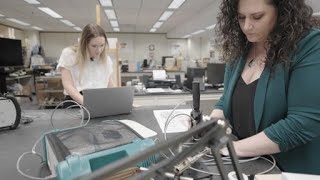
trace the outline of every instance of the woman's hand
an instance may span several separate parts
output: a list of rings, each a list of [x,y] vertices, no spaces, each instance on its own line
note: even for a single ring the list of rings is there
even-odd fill
[[[211,114],[210,117],[212,119],[225,119],[225,117],[223,111],[219,109],[214,109]]]

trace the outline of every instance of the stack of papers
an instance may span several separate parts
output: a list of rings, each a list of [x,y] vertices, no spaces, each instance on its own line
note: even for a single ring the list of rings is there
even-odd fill
[[[165,130],[165,126],[166,122],[176,115],[178,115],[170,121],[166,130],[166,133],[169,133],[184,132],[191,128],[191,121],[190,117],[189,117],[192,110],[193,109],[176,109],[173,113],[172,110],[154,110],[153,112],[161,129],[164,134]],[[169,119],[168,116],[171,114],[172,112],[172,115],[171,115]]]

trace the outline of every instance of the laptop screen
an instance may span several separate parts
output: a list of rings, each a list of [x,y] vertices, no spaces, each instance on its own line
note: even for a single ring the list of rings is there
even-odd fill
[[[132,108],[134,92],[134,87],[116,87],[112,88],[107,88],[91,89],[87,89],[83,90],[84,104],[85,107],[89,110],[91,119],[92,118],[101,117],[113,115],[126,114],[131,112]]]

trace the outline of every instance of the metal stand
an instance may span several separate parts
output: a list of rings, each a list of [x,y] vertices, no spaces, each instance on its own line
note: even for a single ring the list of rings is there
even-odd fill
[[[152,155],[159,153],[161,151],[185,141],[189,140],[191,137],[203,132],[205,132],[203,137],[196,143],[189,148],[185,149],[179,153],[175,156],[165,159],[154,165],[147,171],[139,174],[131,178],[135,180],[146,179],[159,175],[162,175],[169,171],[170,172],[174,166],[184,160],[192,154],[205,147],[209,146],[211,149],[214,156],[215,156],[219,171],[223,180],[228,180],[227,174],[223,165],[219,151],[223,146],[227,144],[232,160],[234,168],[237,174],[238,180],[243,180],[240,170],[237,157],[235,156],[235,152],[229,138],[228,134],[230,131],[227,124],[225,120],[219,120],[217,121],[210,121],[201,123],[187,132],[169,141],[160,143],[150,148],[139,153],[120,160],[116,162],[106,166],[98,170],[91,174],[81,178],[83,180],[100,179],[107,178],[118,172],[123,169],[133,166],[137,163]],[[177,174],[178,176],[181,174]]]

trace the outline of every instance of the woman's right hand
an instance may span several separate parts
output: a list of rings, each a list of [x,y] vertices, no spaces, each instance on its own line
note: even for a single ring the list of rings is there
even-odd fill
[[[223,111],[219,109],[214,109],[210,115],[210,118],[213,119],[225,119],[225,117]]]

